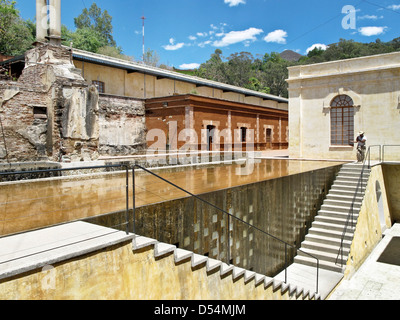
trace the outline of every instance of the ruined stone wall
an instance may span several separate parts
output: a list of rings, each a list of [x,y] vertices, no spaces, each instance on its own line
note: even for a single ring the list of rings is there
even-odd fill
[[[133,98],[118,96],[101,94],[99,102],[99,151],[100,155],[117,156],[131,155],[146,149],[146,134],[145,113],[144,100]]]
[[[0,118],[1,122],[0,157],[0,162],[31,161],[35,161],[47,159],[47,153],[46,146],[48,127],[47,113],[42,114],[48,99],[46,92],[37,87],[33,86],[29,87],[22,83],[2,81],[0,84]]]

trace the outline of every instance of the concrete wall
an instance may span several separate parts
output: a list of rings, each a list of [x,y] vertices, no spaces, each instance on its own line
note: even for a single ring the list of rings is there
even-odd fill
[[[349,146],[340,147],[331,145],[330,132],[330,105],[335,96],[342,94],[350,96],[354,102],[354,139],[360,130],[365,131],[369,145],[399,144],[394,129],[400,126],[400,52],[387,54],[304,66],[298,66],[289,68],[289,133],[290,157],[301,158],[349,159],[356,160],[356,148]],[[393,159],[399,151],[391,149],[386,152],[387,160]],[[374,151],[371,158],[377,158],[378,154]]]
[[[382,167],[384,178],[385,185],[387,192],[388,204],[390,209],[391,215],[392,223],[400,221],[400,166],[395,164],[383,164]]]
[[[392,215],[393,211],[391,211],[389,202],[390,194],[394,191],[391,185],[389,188],[385,182],[388,177],[381,165],[372,167],[368,184],[366,188],[365,197],[360,212],[355,231],[345,272],[345,278],[351,277],[354,273],[362,264],[382,238],[383,231],[391,227],[394,216]],[[378,203],[377,188],[381,193],[380,197],[381,203]]]
[[[144,236],[175,245],[181,248],[222,261],[232,260],[235,265],[264,274],[271,275],[278,273],[284,267],[285,257],[285,245],[255,229],[249,228],[242,222],[232,219],[228,220],[227,215],[216,209],[192,198],[183,198],[171,201],[165,201],[151,205],[136,208],[136,232]],[[285,177],[202,194],[201,198],[230,213],[236,217],[293,245],[299,247],[332,184],[340,166],[333,167],[295,174]],[[109,215],[88,220],[89,222],[107,226],[118,225],[118,221],[124,218],[124,213]],[[209,177],[211,184],[215,178],[215,173],[211,167]],[[288,253],[289,258],[293,257],[295,252],[289,248]],[[228,236],[231,240],[228,248]]]
[[[132,250],[132,242],[125,242],[97,251],[52,265],[49,270],[37,270],[0,281],[0,300],[156,300],[292,300],[313,299],[314,295],[300,290],[289,290],[289,286],[275,285],[273,281],[257,283],[255,278],[245,281],[244,272],[241,276],[233,278],[232,270],[223,275],[219,272],[219,268],[208,273],[206,263],[193,267],[190,258],[176,263],[172,252],[156,259],[154,250],[151,246],[138,250]]]

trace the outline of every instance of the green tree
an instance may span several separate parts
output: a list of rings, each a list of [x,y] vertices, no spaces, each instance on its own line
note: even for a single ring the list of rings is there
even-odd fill
[[[227,75],[228,83],[236,86],[243,87],[249,87],[249,79],[254,76],[254,72],[252,66],[254,59],[250,52],[241,52],[239,53],[235,53],[230,55],[228,59],[226,75]]]
[[[265,87],[267,87],[270,89],[270,93],[277,96],[288,97],[287,83],[286,80],[288,77],[288,67],[292,65],[291,63],[286,60],[282,59],[279,53],[273,52],[270,54],[265,54],[263,59],[262,70],[262,81]]]
[[[17,55],[22,54],[27,50],[32,47],[32,43],[34,42],[34,38],[32,34],[28,24],[20,17],[19,11],[15,7],[17,1],[4,0],[0,0],[0,52],[4,54],[13,56]]]
[[[159,66],[160,57],[157,52],[149,49],[147,49],[144,56],[144,63],[147,65],[157,67]]]
[[[77,30],[88,30],[92,31],[92,35],[98,37],[98,41],[100,41],[102,45],[100,46],[107,46],[116,47],[116,43],[112,35],[113,30],[112,21],[112,17],[108,14],[107,10],[102,11],[102,9],[97,6],[94,2],[89,9],[83,9],[82,13],[76,18],[74,20]]]
[[[222,52],[220,49],[216,49],[214,53],[211,56],[209,60],[202,64],[199,68],[195,73],[195,75],[204,78],[224,83],[227,83],[228,81],[226,74],[226,66],[222,59]]]
[[[120,59],[129,61],[133,61],[134,59],[133,57],[122,54],[118,48],[109,46],[103,46],[105,47],[100,47],[97,52],[97,53],[108,56]]]

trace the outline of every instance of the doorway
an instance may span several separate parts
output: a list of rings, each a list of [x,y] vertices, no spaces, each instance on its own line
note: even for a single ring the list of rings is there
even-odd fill
[[[272,149],[272,130],[271,128],[267,128],[266,131],[266,148],[268,149]]]
[[[214,138],[215,132],[216,127],[212,125],[207,125],[207,149],[208,151],[212,151],[212,146],[214,142]]]

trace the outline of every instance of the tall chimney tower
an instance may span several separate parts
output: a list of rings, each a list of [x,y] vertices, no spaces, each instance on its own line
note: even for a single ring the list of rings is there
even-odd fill
[[[49,0],[49,5],[47,0],[36,0],[36,37],[38,42],[43,42],[49,39],[51,44],[61,45],[61,0]]]
[[[46,37],[48,36],[48,26],[47,5],[47,0],[36,0],[36,39],[38,42],[42,42],[46,41]]]
[[[49,35],[50,43],[61,45],[61,0],[50,0],[50,8],[49,12],[50,24],[50,30]]]

